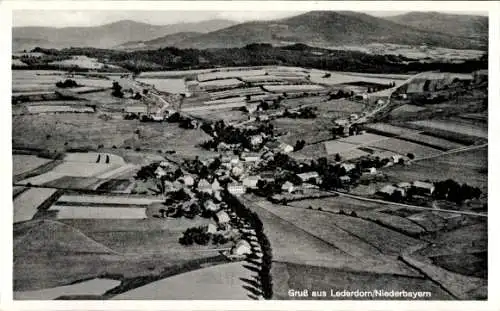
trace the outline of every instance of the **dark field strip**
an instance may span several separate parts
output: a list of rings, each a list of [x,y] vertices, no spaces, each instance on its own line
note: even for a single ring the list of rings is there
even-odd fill
[[[58,206],[78,206],[83,208],[86,207],[110,207],[131,208],[136,208],[149,206],[149,204],[137,204],[115,203],[111,203],[89,202],[72,202],[62,201],[58,201],[53,204],[53,205]]]
[[[16,183],[25,179],[39,175],[43,174],[50,171],[63,162],[62,160],[54,160],[43,165],[30,171],[16,175],[13,178],[13,183]]]

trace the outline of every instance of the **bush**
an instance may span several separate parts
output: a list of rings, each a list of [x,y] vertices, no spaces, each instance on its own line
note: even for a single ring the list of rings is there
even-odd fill
[[[80,86],[74,80],[70,79],[67,79],[63,82],[60,81],[56,83],[56,86],[59,88],[72,88]]]
[[[113,83],[112,90],[113,88],[112,95],[119,98],[123,98],[123,94],[124,95],[122,91],[122,87],[120,86],[118,82],[114,81]]]

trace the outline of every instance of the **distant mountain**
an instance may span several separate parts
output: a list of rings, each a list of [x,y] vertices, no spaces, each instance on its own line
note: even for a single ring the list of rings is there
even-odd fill
[[[488,39],[488,17],[484,16],[466,15],[460,15],[446,14],[435,12],[412,12],[401,15],[386,17],[386,19],[400,24],[420,29],[448,34],[454,36],[458,36],[474,38],[479,38],[487,43]]]
[[[203,34],[204,33],[198,32],[180,32],[178,33],[172,34],[146,41],[133,41],[127,42],[115,47],[115,48],[119,49],[130,50],[138,50],[157,49],[168,46],[177,46],[179,43],[191,38],[194,38]]]
[[[235,22],[227,20],[211,20],[194,23],[185,23],[166,25],[152,25],[128,20],[124,20],[104,25],[91,27],[67,27],[63,28],[41,27],[13,27],[13,41],[19,42],[26,39],[33,40],[40,40],[47,47],[86,47],[111,48],[126,42],[144,40],[149,40],[171,34],[182,32],[196,32],[205,33],[232,26]],[[31,48],[35,47],[38,42],[34,41]],[[23,46],[29,46],[28,43]]]
[[[316,46],[329,47],[343,45],[362,45],[372,43],[389,43],[411,45],[428,45],[452,48],[484,48],[484,44],[478,40],[449,35],[437,32],[418,29],[411,26],[402,25],[389,20],[361,13],[344,11],[340,12],[330,11],[314,11],[281,20],[243,23],[195,37],[186,39],[178,43],[177,47],[186,48],[218,48],[243,46],[252,43],[268,43],[282,45],[297,43],[303,43]]]

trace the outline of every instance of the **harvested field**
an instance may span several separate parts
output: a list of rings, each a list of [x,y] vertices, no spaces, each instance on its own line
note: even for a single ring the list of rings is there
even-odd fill
[[[400,136],[402,135],[409,136],[412,134],[416,133],[417,131],[401,127],[400,127],[385,123],[372,123],[370,124],[366,124],[365,127],[369,130],[371,130],[375,132],[375,133],[379,132],[383,134],[394,135]]]
[[[372,142],[375,142],[383,140],[388,138],[388,137],[375,134],[367,133],[363,133],[365,134],[356,135],[338,139],[338,141],[339,141],[351,144],[357,144],[368,145]]]
[[[38,113],[91,113],[95,112],[93,108],[92,107],[80,106],[80,107],[73,105],[36,105],[37,106],[33,105],[27,107],[28,111],[35,114]]]
[[[130,205],[148,205],[155,202],[160,202],[164,200],[160,198],[144,197],[115,196],[117,195],[110,196],[102,195],[64,195],[59,198],[58,202],[64,202],[87,203],[91,203],[114,204],[119,205],[123,204]]]
[[[365,106],[361,103],[352,101],[345,99],[338,99],[334,100],[331,100],[321,105],[322,106],[329,111],[343,112],[348,113],[358,113],[362,112],[365,108]]]
[[[202,103],[205,105],[218,105],[236,103],[245,103],[245,98],[239,97],[231,97],[233,98],[228,98],[215,100],[205,101]]]
[[[216,92],[212,92],[208,95],[214,100],[232,97],[243,97],[248,95],[252,95],[263,94],[265,93],[261,88],[257,87],[251,87],[249,88],[237,88],[229,90]]]
[[[214,90],[226,88],[236,88],[236,87],[244,85],[244,82],[241,81],[237,79],[225,79],[223,80],[217,80],[202,82],[200,82],[198,86],[202,89],[205,90],[209,91],[210,90]]]
[[[184,79],[149,79],[145,78],[145,79],[140,78],[136,80],[149,85],[153,85],[157,90],[164,92],[176,94],[187,93],[187,90]]]
[[[304,84],[302,85],[266,85],[265,84],[264,89],[268,91],[277,93],[290,92],[306,92],[323,91],[324,89],[325,88],[319,85],[308,84]]]
[[[31,220],[37,212],[40,205],[50,198],[56,193],[56,189],[40,188],[31,188],[17,196],[13,203],[14,207],[14,223],[24,221]]]
[[[130,187],[134,182],[128,179],[111,179],[99,185],[96,190],[100,191],[115,192],[120,192],[124,191]]]
[[[28,172],[42,166],[43,165],[52,161],[53,160],[38,157],[33,155],[28,155],[14,154],[12,155],[13,163],[13,176],[24,173]]]
[[[278,262],[274,262],[272,266],[272,271],[274,286],[274,298],[280,300],[297,299],[322,300],[343,299],[348,300],[371,299],[375,300],[386,299],[397,300],[397,298],[377,297],[367,297],[363,298],[355,297],[332,297],[330,294],[332,289],[335,294],[338,291],[370,291],[381,288],[388,291],[396,291],[407,290],[410,288],[417,288],[421,291],[427,291],[431,292],[431,297],[416,299],[449,300],[454,298],[430,280],[419,277],[398,276],[389,274],[364,272],[357,272],[341,269],[330,268],[292,263]],[[290,297],[288,293],[290,289],[296,290],[303,289],[309,289],[309,297]],[[312,290],[322,291],[326,291],[326,297],[312,297]],[[400,299],[410,299],[406,297]]]
[[[412,124],[416,125],[422,129],[431,131],[435,129],[454,133],[459,134],[464,134],[481,138],[488,138],[488,133],[487,128],[471,124],[464,123],[460,123],[448,120],[419,120],[410,122]]]
[[[146,208],[113,207],[101,206],[76,206],[54,205],[47,211],[50,213],[54,213],[56,219],[147,219]]]
[[[361,211],[369,211],[383,207],[385,207],[385,205],[377,203],[365,201],[357,200],[348,197],[342,196],[327,198],[319,199],[312,199],[294,202],[290,202],[289,205],[293,207],[307,209],[310,207],[316,210],[320,208],[324,211],[328,211],[338,213],[341,209],[347,213],[354,211],[357,213]]]
[[[341,140],[331,140],[333,141],[328,141],[324,143],[326,150],[327,154],[330,155],[338,153],[340,154],[340,153],[355,149],[357,148],[357,144],[355,144],[339,141]]]

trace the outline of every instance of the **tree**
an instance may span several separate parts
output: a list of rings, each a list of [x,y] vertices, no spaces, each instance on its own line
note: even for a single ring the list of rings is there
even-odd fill
[[[118,82],[114,81],[113,83],[112,90],[113,88],[112,95],[119,98],[122,98],[124,94],[123,94],[121,85]]]
[[[416,156],[412,153],[408,153],[407,156],[410,160],[413,160],[415,157]]]
[[[336,162],[340,162],[341,161],[341,157],[339,153],[336,153],[335,156],[335,160]]]

